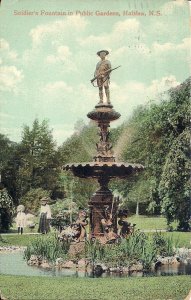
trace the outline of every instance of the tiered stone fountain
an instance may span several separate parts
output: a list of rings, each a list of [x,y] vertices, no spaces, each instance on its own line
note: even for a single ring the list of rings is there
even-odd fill
[[[109,131],[110,123],[120,118],[120,114],[114,110],[108,97],[106,102],[103,102],[103,97],[101,94],[100,101],[91,112],[87,114],[88,118],[96,122],[99,129],[100,141],[96,145],[97,149],[97,153],[91,162],[68,164],[65,167],[66,170],[71,170],[75,176],[82,178],[95,178],[99,182],[100,188],[92,196],[89,202],[90,218],[90,238],[94,237],[97,238],[102,237],[104,233],[101,225],[101,221],[105,216],[105,210],[107,206],[114,217],[112,221],[113,223],[114,232],[117,232],[117,209],[118,203],[114,199],[112,192],[107,186],[111,178],[128,178],[128,176],[135,172],[141,171],[144,167],[142,165],[138,164],[120,162],[116,161],[116,158],[112,150],[112,145],[109,139],[110,132]],[[105,73],[105,78],[111,72],[111,69]],[[107,92],[106,95],[107,97],[108,90],[104,90]],[[95,77],[99,84],[98,78]],[[97,52],[101,54],[101,51]]]

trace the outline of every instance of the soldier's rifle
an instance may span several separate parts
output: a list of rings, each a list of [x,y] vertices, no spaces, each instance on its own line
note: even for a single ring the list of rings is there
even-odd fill
[[[91,80],[92,85],[94,81],[100,77],[107,74],[112,72],[112,71],[117,69],[122,66],[118,66],[114,68],[111,68],[100,74],[99,74],[92,79]]]

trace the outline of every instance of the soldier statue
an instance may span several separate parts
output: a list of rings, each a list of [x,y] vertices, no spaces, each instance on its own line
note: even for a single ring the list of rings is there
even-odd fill
[[[109,76],[111,68],[111,64],[109,60],[106,59],[106,56],[110,53],[106,50],[100,50],[102,51],[98,51],[97,54],[101,59],[98,63],[97,62],[96,69],[94,75],[96,77],[97,81],[97,85],[99,89],[99,94],[100,102],[98,103],[102,104],[103,102],[103,88],[104,86],[107,103],[108,104],[110,104],[110,95],[109,86],[110,80],[109,82],[110,77]]]
[[[91,81],[94,87],[98,87],[99,89],[99,100],[100,98],[99,104],[103,104],[103,86],[105,90],[106,101],[106,104],[110,105],[111,104],[110,99],[110,93],[109,89],[110,79],[110,73],[120,67],[121,66],[118,66],[112,69],[110,61],[106,59],[106,57],[109,53],[109,51],[105,50],[102,50],[97,52],[97,54],[101,59],[98,63],[97,63],[95,72],[94,73],[94,77]],[[97,82],[97,86],[94,85],[94,81],[96,80]]]

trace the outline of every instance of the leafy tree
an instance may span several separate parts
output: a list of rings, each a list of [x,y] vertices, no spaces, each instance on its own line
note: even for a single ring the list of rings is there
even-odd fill
[[[79,126],[79,130],[75,133],[63,143],[63,144],[58,150],[60,154],[61,158],[63,164],[70,163],[89,161],[93,161],[92,160],[93,157],[96,152],[96,148],[95,144],[98,139],[98,130],[96,126],[91,123],[88,125]],[[81,121],[79,121],[80,123],[81,124]]]
[[[14,213],[13,204],[12,198],[9,195],[7,191],[4,187],[2,183],[0,183],[0,231],[7,231],[9,228],[11,224],[12,221],[13,211]]]
[[[8,161],[9,161],[13,151],[16,145],[17,144],[13,142],[8,139],[5,135],[1,134],[0,135],[0,172],[1,174],[2,170],[6,168]]]
[[[57,180],[58,176],[58,172],[59,162],[56,152],[55,145],[51,131],[48,129],[48,125],[47,121],[42,121],[41,125],[37,119],[33,122],[32,130],[28,126],[24,126],[24,127],[20,149],[20,156],[21,162],[19,170],[19,182],[20,186],[24,193],[31,188],[36,188],[40,187],[47,190],[52,190]]]
[[[63,171],[62,174],[62,179],[65,193],[65,197],[76,203],[78,207],[87,208],[88,204],[88,202],[93,193],[97,190],[98,186],[98,183],[93,179],[83,179],[73,176],[71,172]]]
[[[2,181],[4,185],[8,189],[8,193],[14,197],[14,188],[13,190],[14,182],[11,187],[11,182],[10,184],[6,184],[8,183],[6,179],[5,181],[5,177],[4,174],[7,172],[9,172],[10,161],[11,161],[14,155],[15,150],[17,146],[17,144],[16,143],[9,140],[5,135],[1,134],[0,135],[0,182]]]
[[[18,173],[20,160],[19,155],[18,146],[17,144],[13,150],[12,151],[9,159],[6,164],[6,165],[2,170],[2,181],[4,185],[5,185],[10,196],[11,196],[13,200],[15,205],[18,205],[18,200],[20,196],[20,192],[18,186],[17,187]]]
[[[41,188],[36,188],[38,189],[31,189],[20,199],[20,203],[24,205],[27,211],[31,213],[37,214],[40,208],[41,204],[41,198],[45,197],[49,197],[50,196],[50,192]]]
[[[52,217],[51,225],[55,227],[59,230],[60,230],[65,226],[71,224],[75,219],[76,221],[78,211],[78,207],[76,203],[71,200],[73,199],[68,198],[63,201],[64,200],[58,200],[55,204],[51,205]]]
[[[190,164],[188,137],[189,128],[190,108],[189,98],[190,92],[190,78],[184,82],[184,83],[168,92],[168,99],[162,99],[157,103],[150,102],[147,106],[138,108],[131,119],[126,124],[124,128],[129,129],[128,132],[132,132],[131,138],[126,139],[126,145],[123,151],[122,156],[124,160],[137,163],[141,163],[145,166],[145,170],[139,177],[134,176],[134,179],[124,184],[123,192],[134,198],[139,194],[140,202],[146,198],[150,201],[148,209],[158,211],[162,206],[162,212],[166,215],[168,224],[175,219],[179,220],[179,228],[188,228],[189,213],[186,216],[186,211],[189,212],[188,181]],[[149,188],[145,188],[148,184]],[[183,218],[185,222],[183,225]]]
[[[62,165],[69,163],[74,163],[87,162],[92,161],[94,156],[96,152],[96,148],[95,143],[99,140],[97,127],[92,122],[88,125],[84,125],[80,127],[80,133],[79,131],[71,136],[70,138],[65,141],[61,147],[59,147],[58,151],[60,155],[62,161]],[[98,185],[97,186],[96,180],[89,179],[85,180],[73,176],[71,172],[63,171],[61,176],[62,180],[63,188],[65,192],[65,196],[73,201],[77,203],[78,207],[87,207],[88,200],[96,189]]]
[[[7,188],[12,196],[16,205],[19,204],[20,198],[22,198],[32,189],[36,189],[40,188],[47,191],[51,195],[56,196],[57,190],[60,186],[59,178],[61,170],[61,165],[60,154],[56,149],[51,130],[49,130],[47,121],[43,121],[40,124],[37,119],[33,121],[32,129],[28,126],[24,126],[22,134],[22,141],[15,148],[10,159],[7,164],[6,169],[3,170],[2,176]]]
[[[168,154],[166,160],[163,170],[159,187],[159,192],[162,199],[162,211],[166,216],[169,225],[173,220],[178,220],[179,224],[178,229],[187,231],[189,228],[189,221],[191,214],[190,188],[190,175],[191,165],[189,149],[189,145],[190,135],[188,130],[184,130],[174,141]]]

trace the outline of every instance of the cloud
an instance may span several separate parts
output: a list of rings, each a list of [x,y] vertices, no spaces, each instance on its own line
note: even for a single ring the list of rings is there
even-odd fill
[[[180,84],[180,81],[179,83],[174,75],[169,75],[164,77],[159,80],[154,80],[152,81],[150,86],[147,87],[147,92],[150,97],[156,97],[160,94],[163,93],[171,88],[173,88]]]
[[[75,33],[84,30],[87,24],[87,21],[83,18],[79,16],[71,16],[69,17],[68,17],[64,20],[55,21],[53,22],[39,25],[31,30],[30,33],[31,39],[32,37],[33,46],[37,46],[39,45],[47,38],[63,35],[68,33],[69,34]]]
[[[53,135],[55,140],[57,141],[58,145],[60,145],[68,138],[74,133],[74,128],[73,128],[68,124],[54,124],[52,125],[53,131]]]
[[[91,47],[93,43],[94,44],[98,47],[104,47],[102,48],[112,49],[114,45],[123,46],[125,41],[125,44],[129,43],[129,45],[130,45],[135,42],[135,38],[138,41],[139,36],[145,37],[145,35],[142,30],[141,27],[140,23],[137,19],[133,18],[132,19],[128,19],[124,21],[120,21],[115,23],[112,29],[111,33],[107,34],[106,33],[99,35],[90,35],[85,38],[78,38],[78,41],[81,47]]]
[[[181,43],[177,44],[172,43],[168,42],[163,44],[157,43],[159,42],[154,42],[152,46],[152,48],[156,53],[160,53],[160,54],[164,52],[164,53],[170,51],[189,50],[191,46],[191,39],[190,37],[188,38],[184,38]]]
[[[10,49],[10,45],[9,44],[6,40],[2,38],[1,40],[0,38],[0,52],[3,59],[8,59],[12,61],[15,61],[16,60],[18,56],[17,52]]]
[[[39,62],[44,65],[64,64],[64,70],[67,72],[73,71],[77,71],[76,65],[73,60],[74,53],[78,45],[76,42],[76,37],[84,34],[87,23],[88,25],[87,19],[79,16],[71,16],[61,20],[55,21],[47,23],[43,23],[35,27],[30,30],[29,35],[32,41],[32,46],[30,49],[26,49],[23,54],[22,63],[26,66],[34,65]]]
[[[173,49],[174,44],[173,43],[169,43],[168,41],[168,43],[160,44],[156,42],[154,42],[152,46],[153,46],[153,50],[157,52],[165,52],[170,50],[174,50]]]
[[[61,93],[71,93],[72,91],[72,87],[71,87],[66,83],[63,81],[58,81],[56,82],[46,84],[43,88],[42,86],[41,90],[42,92],[48,94],[50,96],[54,94],[55,97],[56,93],[58,95]]]
[[[174,75],[164,76],[160,79],[153,80],[147,85],[141,82],[135,81],[127,81],[126,83],[118,85],[114,82],[111,83],[111,102],[113,102],[115,106],[115,109],[119,111],[123,111],[123,115],[122,118],[126,117],[131,115],[133,111],[138,105],[142,105],[147,104],[150,100],[159,101],[161,99],[160,95],[171,88],[176,86],[180,84]]]
[[[111,102],[115,105],[116,110],[121,111],[121,107],[125,113],[123,117],[129,116],[137,105],[147,104],[150,99],[157,101],[161,100],[160,99],[159,95],[165,91],[169,89],[178,85],[179,83],[174,75],[168,75],[170,76],[165,76],[158,80],[152,80],[149,85],[142,82],[134,81],[126,81],[123,85],[122,83],[118,84],[112,80],[110,87],[111,98]],[[87,114],[88,110],[91,110],[93,105],[95,105],[99,100],[98,89],[94,89],[84,84],[79,84],[74,89],[61,82],[57,82],[47,85],[45,90],[51,94],[53,100],[56,101],[57,109],[63,107],[65,111],[65,114],[73,113],[77,117],[79,110],[80,105],[80,116]],[[47,104],[47,98],[45,94],[44,100]],[[65,99],[63,99],[63,95],[65,95]]]
[[[148,46],[145,45],[147,44],[140,43],[138,44],[137,44],[129,46],[124,46],[120,47],[113,51],[112,52],[112,57],[113,61],[116,61],[122,57],[132,57],[133,54],[133,56],[135,61],[136,61],[135,57],[138,58],[142,59],[144,55],[144,58],[149,57],[149,56],[151,53],[151,51]],[[128,61],[124,62],[127,63],[128,63]]]
[[[1,126],[1,133],[7,136],[11,141],[20,142],[21,138],[21,128],[11,127],[5,127]]]
[[[18,91],[18,85],[22,80],[24,77],[24,76],[21,70],[19,70],[14,66],[1,66],[0,69],[0,90],[3,91],[7,91],[17,93]]]
[[[0,112],[0,121],[3,119],[13,119],[16,117],[12,115],[6,113]]]
[[[54,81],[56,82],[51,82],[39,88],[37,92],[37,96],[34,100],[33,104],[38,109],[40,101],[41,110],[40,114],[43,119],[45,116],[55,122],[55,120],[65,124],[74,123],[82,116],[86,116],[87,112],[93,108],[91,107],[98,102],[98,94],[93,87],[87,88],[85,84],[78,84],[74,87],[70,86],[70,85],[63,81]],[[73,130],[73,124],[72,127]]]
[[[5,123],[12,121],[14,121],[15,117],[14,115],[13,117],[13,115],[1,112],[0,113],[0,128],[3,128]]]
[[[176,45],[176,50],[190,50],[191,46],[191,38],[189,37],[190,38],[185,38],[183,39],[181,44]]]
[[[45,59],[45,63],[52,64],[58,63],[58,64],[62,63],[63,65],[64,71],[67,72],[73,71],[77,71],[77,69],[76,65],[73,61],[72,53],[70,49],[67,45],[59,45],[56,49],[55,54],[47,55],[47,57]]]
[[[128,33],[132,33],[137,32],[140,30],[140,23],[137,19],[133,18],[132,19],[128,19],[124,21],[120,21],[115,24],[114,27],[113,34],[119,34],[123,36]]]

